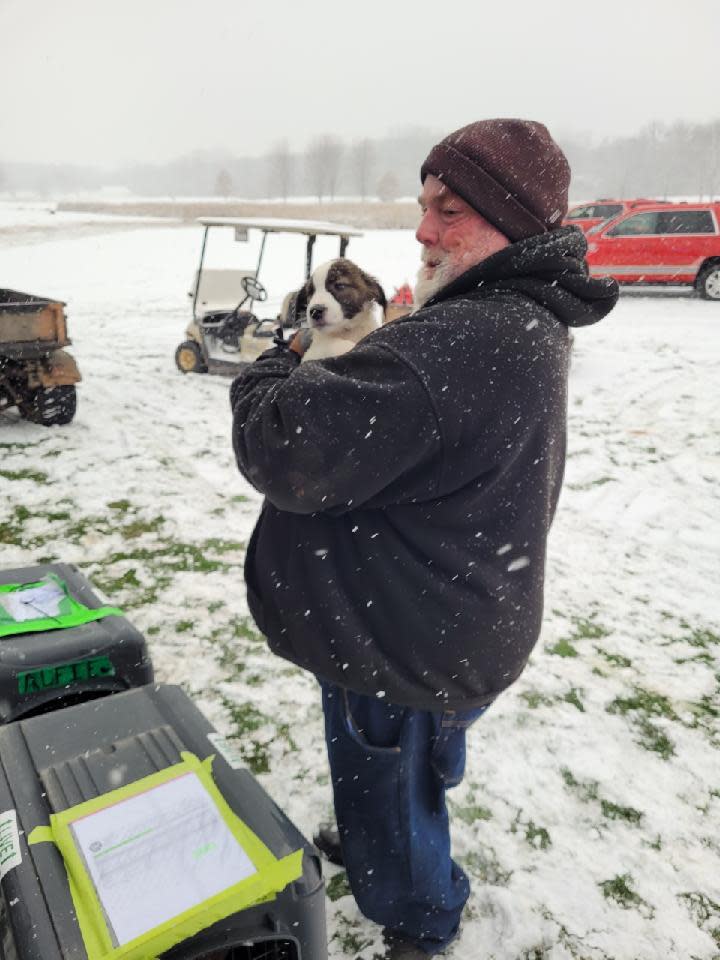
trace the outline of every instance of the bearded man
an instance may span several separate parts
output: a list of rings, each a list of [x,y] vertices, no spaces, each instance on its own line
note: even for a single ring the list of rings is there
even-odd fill
[[[266,498],[246,556],[246,580],[250,610],[274,653],[314,673],[321,683],[338,834],[325,829],[316,839],[334,859],[343,862],[361,912],[384,927],[388,958],[410,960],[442,952],[457,935],[470,883],[451,855],[445,791],[464,776],[466,730],[524,669],[541,627],[546,541],[562,482],[565,454],[569,327],[592,324],[607,314],[618,298],[615,281],[590,279],[584,260],[587,245],[580,230],[562,227],[570,176],[567,160],[544,126],[533,121],[499,119],[471,123],[434,146],[422,167],[421,220],[415,237],[423,247],[415,313],[380,328],[343,356],[299,365],[302,340],[263,356],[236,380],[231,389],[234,447],[240,471]]]

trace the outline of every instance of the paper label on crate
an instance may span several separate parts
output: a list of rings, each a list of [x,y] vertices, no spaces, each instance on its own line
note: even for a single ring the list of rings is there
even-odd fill
[[[0,880],[4,877],[8,871],[20,864],[22,860],[17,823],[16,810],[12,809],[0,814]]]
[[[241,769],[245,767],[246,763],[241,755],[239,748],[219,733],[213,732],[208,734],[208,739],[215,749],[219,753],[232,769]]]
[[[162,925],[256,873],[255,866],[232,832],[197,774],[187,773],[71,822],[71,832],[95,888],[115,946],[121,946]]]
[[[10,616],[18,623],[33,620],[58,617],[60,613],[60,606],[65,596],[62,587],[52,581],[48,581],[34,587],[3,594],[0,598],[0,604]]]

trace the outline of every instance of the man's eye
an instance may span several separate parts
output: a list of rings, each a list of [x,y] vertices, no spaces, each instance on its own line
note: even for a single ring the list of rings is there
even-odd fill
[[[460,211],[456,209],[452,208],[447,208],[442,212],[446,216],[454,216],[460,213]]]

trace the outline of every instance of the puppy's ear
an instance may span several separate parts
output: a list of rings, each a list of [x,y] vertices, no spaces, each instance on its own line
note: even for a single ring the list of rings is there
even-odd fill
[[[373,299],[385,310],[387,306],[387,301],[383,289],[377,280],[372,276],[365,274],[365,278],[373,294]]]
[[[295,301],[295,316],[297,320],[302,315],[306,313],[308,304],[311,294],[310,288],[311,282],[309,278],[304,285],[300,289],[297,293]]]

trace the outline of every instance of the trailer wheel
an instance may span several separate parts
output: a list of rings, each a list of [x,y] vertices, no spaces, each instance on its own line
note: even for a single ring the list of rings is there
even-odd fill
[[[52,387],[42,387],[27,391],[18,405],[22,417],[32,422],[47,426],[67,424],[71,422],[76,412],[77,404],[77,397],[75,385],[60,385]]]
[[[199,346],[193,340],[186,340],[177,347],[175,354],[175,361],[178,368],[182,373],[191,373],[189,372],[202,373],[207,372],[207,367],[202,356]]]
[[[703,298],[711,300],[720,300],[720,263],[716,262],[710,264],[701,270],[696,281],[696,288]]]

